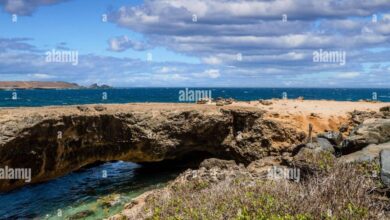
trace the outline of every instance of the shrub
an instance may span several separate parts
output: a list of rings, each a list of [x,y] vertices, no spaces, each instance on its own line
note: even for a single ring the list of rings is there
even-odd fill
[[[298,183],[285,180],[275,181],[252,178],[235,178],[226,180],[213,184],[196,183],[183,183],[175,186],[173,190],[169,190],[169,196],[163,196],[155,195],[147,199],[145,211],[141,214],[140,218],[157,219],[228,219],[245,220],[254,219],[295,220],[318,219],[373,219],[384,218],[384,209],[389,206],[389,202],[376,200],[370,193],[375,186],[377,180],[370,175],[367,175],[365,170],[356,165],[338,165],[327,166],[328,171],[315,174]],[[148,212],[146,210],[153,210]]]

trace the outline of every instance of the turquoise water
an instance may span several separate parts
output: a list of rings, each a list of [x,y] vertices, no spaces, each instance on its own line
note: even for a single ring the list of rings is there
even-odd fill
[[[0,91],[0,107],[35,106],[58,105],[85,104],[98,103],[117,103],[140,102],[179,102],[179,91],[186,88],[123,88],[121,89],[99,90],[29,90],[7,91]],[[251,100],[277,98],[282,98],[282,93],[286,91],[288,98],[295,98],[302,96],[306,99],[330,99],[344,101],[356,101],[360,99],[372,99],[373,93],[375,92],[379,101],[390,102],[390,89],[319,89],[279,88],[189,88],[192,90],[211,90],[211,94],[213,98],[221,97],[228,98],[234,98],[238,100]],[[16,99],[11,98],[16,91]],[[106,93],[106,99],[103,99],[104,93]]]
[[[174,179],[178,174],[180,170],[149,169],[145,168],[140,165],[128,162],[111,162],[88,168],[84,168],[76,172],[71,173],[63,177],[47,182],[24,187],[7,193],[0,194],[0,219],[66,219],[78,213],[85,211],[89,211],[89,216],[82,219],[100,219],[105,218],[120,212],[123,208],[124,204],[129,202],[133,198],[148,190],[161,187],[165,185],[167,181]]]

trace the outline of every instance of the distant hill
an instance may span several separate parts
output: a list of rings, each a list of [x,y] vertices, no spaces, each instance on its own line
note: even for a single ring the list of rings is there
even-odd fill
[[[0,89],[73,89],[84,88],[75,83],[61,82],[50,82],[30,81],[0,81]]]

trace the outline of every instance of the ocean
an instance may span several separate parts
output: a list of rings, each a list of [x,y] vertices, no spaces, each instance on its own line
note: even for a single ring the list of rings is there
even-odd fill
[[[123,103],[146,102],[195,102],[192,100],[184,100],[180,99],[180,91],[185,91],[187,88],[116,88],[118,89],[98,90],[27,90],[5,91],[0,91],[0,107],[19,107],[24,106],[29,107],[55,105],[71,105],[101,103]],[[380,89],[361,89],[313,88],[188,88],[188,90],[197,91],[206,91],[211,93],[212,98],[222,97],[223,98],[233,98],[237,100],[247,101],[252,100],[278,98],[282,98],[284,92],[288,98],[294,99],[301,96],[308,100],[322,99],[344,101],[357,101],[361,99],[372,99],[376,97],[377,100],[384,102],[390,102],[390,89],[386,88]]]

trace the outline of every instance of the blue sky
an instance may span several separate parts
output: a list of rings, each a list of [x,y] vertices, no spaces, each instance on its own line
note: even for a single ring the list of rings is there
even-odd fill
[[[115,86],[135,87],[142,86],[211,86],[255,87],[390,87],[390,2],[386,0],[365,1],[361,0],[325,0],[321,1],[297,0],[254,1],[250,0],[130,0],[0,0],[0,81],[5,80],[67,81],[87,85],[94,83],[105,83]],[[47,53],[53,49],[59,52],[77,52],[78,64],[73,65],[65,60],[54,62],[47,62]],[[320,61],[314,61],[314,54],[323,51]],[[16,14],[17,22],[11,20]],[[283,14],[287,18],[283,22]],[[102,20],[106,15],[107,21]]]

